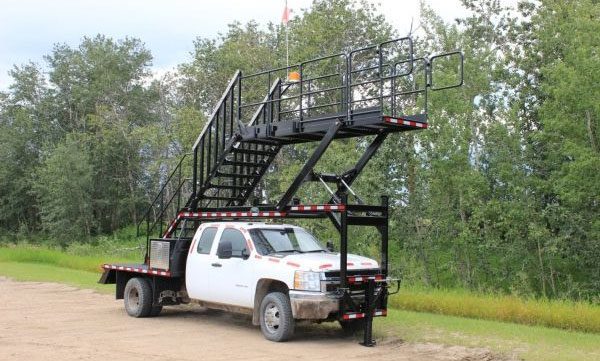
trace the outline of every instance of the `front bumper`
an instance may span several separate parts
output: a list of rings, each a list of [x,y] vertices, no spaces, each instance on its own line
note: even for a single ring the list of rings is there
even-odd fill
[[[340,299],[329,293],[291,290],[290,289],[289,294],[294,319],[310,319],[314,320],[323,319],[327,319],[330,314],[339,311],[339,300]]]

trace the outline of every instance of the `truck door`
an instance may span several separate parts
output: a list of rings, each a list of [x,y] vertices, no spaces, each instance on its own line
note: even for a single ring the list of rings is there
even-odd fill
[[[211,262],[210,281],[210,286],[215,295],[214,302],[252,308],[254,306],[252,300],[256,281],[254,276],[256,271],[252,269],[252,263],[248,257],[250,253],[248,249],[245,237],[239,230],[232,228],[225,228],[221,234],[219,242],[227,241],[231,242],[232,248],[232,254],[231,258],[224,259],[218,258],[217,251],[218,247],[214,247],[213,251],[214,257]]]
[[[198,231],[195,236],[192,242],[190,252],[188,255],[186,267],[186,286],[189,297],[195,299],[208,301],[212,298],[209,280],[211,269],[211,261],[213,257],[211,253],[214,241],[218,232],[218,226],[208,226]]]

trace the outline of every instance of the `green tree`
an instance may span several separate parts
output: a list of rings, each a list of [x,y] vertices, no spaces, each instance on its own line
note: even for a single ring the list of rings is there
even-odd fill
[[[85,240],[92,234],[96,226],[96,221],[94,217],[94,201],[92,197],[94,174],[94,170],[89,158],[87,149],[84,141],[74,134],[67,137],[64,142],[59,143],[44,160],[42,165],[37,169],[37,176],[33,188],[38,199],[42,226],[55,240],[64,245],[74,240],[80,241]]]

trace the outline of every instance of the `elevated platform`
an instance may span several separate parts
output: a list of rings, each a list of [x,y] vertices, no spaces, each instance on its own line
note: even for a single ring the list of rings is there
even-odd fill
[[[322,139],[330,128],[333,122],[338,121],[342,124],[332,139],[337,139],[357,137],[423,129],[427,129],[427,114],[392,116],[383,114],[380,108],[373,108],[365,110],[352,112],[349,117],[346,113],[337,113],[285,122],[275,122],[247,127],[242,134],[241,142],[284,145],[318,141]]]

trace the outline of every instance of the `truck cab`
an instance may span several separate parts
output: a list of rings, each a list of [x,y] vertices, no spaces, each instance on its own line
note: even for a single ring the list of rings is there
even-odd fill
[[[183,238],[152,240],[148,263],[138,265],[106,264],[100,283],[116,283],[116,299],[123,299],[127,313],[133,317],[157,316],[164,306],[186,303],[195,303],[204,307],[251,315],[253,324],[259,325],[266,339],[273,341],[285,341],[292,337],[296,320],[307,320],[316,322],[338,321],[344,330],[351,332],[361,329],[364,325],[367,279],[377,282],[371,293],[381,294],[387,283],[376,260],[347,253],[347,278],[349,283],[343,291],[340,287],[340,254],[325,246],[308,231],[295,225],[257,222],[241,222],[225,221],[201,223],[191,238]],[[369,306],[373,311],[372,316],[385,316],[387,300],[382,296],[376,305]],[[356,312],[346,312],[343,302],[357,305]]]
[[[298,226],[243,222],[213,222],[202,224],[197,230],[190,245],[185,274],[185,285],[189,299],[208,307],[251,312],[255,324],[259,324],[266,338],[279,341],[289,338],[293,332],[294,320],[305,319],[318,321],[334,319],[340,305],[333,291],[327,291],[328,279],[326,272],[339,270],[340,255],[327,249],[309,232]],[[378,270],[377,262],[369,258],[348,254],[348,270]]]

